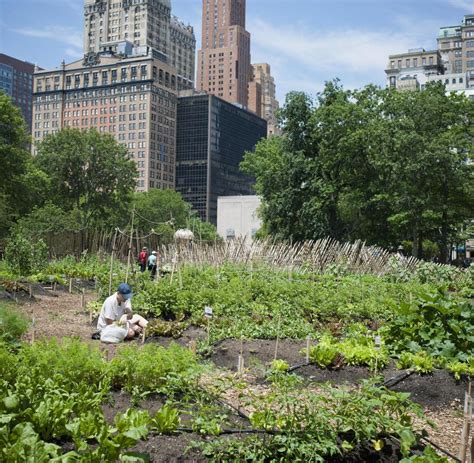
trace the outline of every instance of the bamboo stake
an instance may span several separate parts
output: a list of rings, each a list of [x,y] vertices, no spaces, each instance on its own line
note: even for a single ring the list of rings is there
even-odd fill
[[[472,389],[471,381],[469,381],[467,394],[465,394],[464,415],[463,426],[461,438],[461,443],[459,453],[459,458],[462,463],[465,463],[467,454],[467,449],[469,444],[469,440],[471,431],[472,417],[472,397],[471,393]]]
[[[306,339],[306,363],[309,363],[310,361],[310,336],[308,335]]]
[[[278,355],[279,342],[280,334],[281,318],[281,314],[280,312],[278,316],[277,335],[275,347],[274,360],[276,360]]]
[[[129,272],[131,261],[131,255],[133,239],[134,222],[135,214],[135,205],[132,212],[130,239],[128,251],[127,267],[126,274],[125,283],[128,283]]]
[[[112,290],[112,280],[113,270],[114,256],[116,248],[117,229],[116,228],[113,240],[112,250],[111,254],[110,263],[109,283],[109,294],[111,294]]]

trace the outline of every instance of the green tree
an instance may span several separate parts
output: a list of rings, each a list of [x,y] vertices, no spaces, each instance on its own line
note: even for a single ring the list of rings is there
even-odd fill
[[[94,129],[83,131],[68,128],[46,137],[37,147],[38,153],[35,160],[36,166],[49,176],[49,197],[52,203],[67,211],[75,209],[80,212],[82,226],[93,226],[110,225],[110,217],[114,223],[117,216],[122,216],[127,210],[131,195],[136,185],[137,173],[135,163],[129,159],[126,148],[116,142],[112,136],[107,134],[101,134]]]
[[[163,190],[157,189],[152,189],[144,193],[136,193],[134,197],[135,213],[135,226],[144,233],[146,233],[153,229],[160,235],[160,241],[163,243],[168,243],[172,241],[176,230],[182,228],[190,228],[195,234],[196,239],[211,241],[216,239],[217,232],[215,227],[211,224],[203,222],[195,216],[195,212],[191,210],[191,205],[184,201],[180,193],[170,189]]]
[[[266,230],[274,236],[295,240],[319,238],[329,236],[345,240],[361,239],[373,244],[397,247],[404,240],[413,241],[413,255],[422,256],[424,242],[435,242],[440,249],[442,258],[446,259],[449,240],[458,233],[463,224],[473,216],[473,166],[469,161],[472,144],[474,103],[461,95],[446,95],[443,85],[430,85],[424,91],[402,93],[370,86],[354,91],[346,91],[336,82],[329,82],[314,104],[299,92],[290,94],[281,112],[284,136],[260,142],[254,153],[247,153],[241,168],[256,177],[256,191],[263,199],[262,215]]]
[[[27,150],[29,140],[28,135],[27,127],[19,109],[13,105],[9,97],[0,91],[0,164],[2,167],[2,180],[0,184],[0,232],[4,232],[10,225],[12,220],[20,214],[25,206],[24,198],[25,186],[23,178],[26,173],[30,154]]]

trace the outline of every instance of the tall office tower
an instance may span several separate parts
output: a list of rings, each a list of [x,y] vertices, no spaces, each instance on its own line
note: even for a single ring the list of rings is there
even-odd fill
[[[267,122],[253,113],[212,95],[204,94],[191,95],[178,97],[177,122],[176,167],[176,189],[198,212],[202,220],[217,224],[217,197],[253,194],[253,179],[242,172],[239,167],[245,152],[254,150],[256,145],[267,133]]]
[[[33,139],[37,142],[65,127],[84,129],[96,128],[99,132],[113,135],[117,141],[127,148],[130,156],[136,162],[139,176],[136,191],[146,191],[152,188],[175,188],[175,161],[177,78],[175,69],[159,59],[159,55],[151,49],[148,53],[143,55],[121,56],[110,53],[97,55],[93,61],[86,55],[85,59],[74,62],[67,65],[63,63],[58,70],[35,72],[33,104]]]
[[[203,0],[202,35],[202,49],[198,51],[197,89],[217,96],[231,103],[237,103],[244,107],[248,106],[248,85],[251,79],[250,44],[250,35],[245,29],[245,17],[246,5],[245,0]]]
[[[4,54],[0,54],[0,89],[9,96],[11,97],[13,104],[20,108],[31,133],[32,121],[33,80],[33,75],[35,67],[33,64],[23,61],[17,59]]]
[[[280,130],[278,126],[276,114],[279,107],[279,104],[276,98],[276,88],[274,79],[271,73],[271,68],[269,64],[265,63],[252,64],[253,76],[253,81],[260,85],[261,89],[261,105],[260,114],[268,123],[268,135],[276,135],[280,134]]]
[[[439,34],[437,39],[438,43],[438,50],[440,51],[447,74],[454,74],[469,73],[469,75],[474,81],[474,15],[465,15],[460,25],[444,27],[440,28]]]
[[[163,55],[159,58],[166,61],[177,69],[178,83],[179,88],[188,89],[194,87],[195,57],[195,38],[193,28],[180,22],[178,18],[171,16],[171,0],[124,0],[120,2],[115,0],[85,0],[84,13],[84,54],[104,52],[127,53],[131,47],[145,52],[148,47]],[[127,49],[122,46],[124,42],[130,43]]]

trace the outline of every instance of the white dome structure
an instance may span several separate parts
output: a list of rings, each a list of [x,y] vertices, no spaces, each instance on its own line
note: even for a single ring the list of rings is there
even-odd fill
[[[180,229],[175,232],[174,237],[176,241],[192,241],[194,238],[194,234],[191,230],[187,229]]]

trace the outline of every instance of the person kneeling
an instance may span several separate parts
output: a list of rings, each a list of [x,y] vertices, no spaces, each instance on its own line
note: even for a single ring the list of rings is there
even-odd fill
[[[97,325],[97,329],[100,333],[100,339],[104,342],[118,343],[126,339],[132,339],[138,334],[142,333],[148,324],[147,320],[137,314],[133,314],[131,303],[131,299],[133,294],[130,285],[123,283],[119,285],[117,292],[108,297],[103,304]]]

